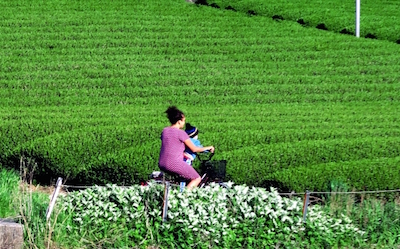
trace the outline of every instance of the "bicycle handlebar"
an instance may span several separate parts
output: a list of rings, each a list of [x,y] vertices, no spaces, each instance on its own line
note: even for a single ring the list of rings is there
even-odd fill
[[[213,152],[214,153],[208,152],[200,152],[202,153],[197,153],[198,158],[200,162],[210,161],[212,157],[213,157],[215,153]],[[204,155],[207,154],[208,156],[207,160],[206,158],[205,160],[203,156]]]

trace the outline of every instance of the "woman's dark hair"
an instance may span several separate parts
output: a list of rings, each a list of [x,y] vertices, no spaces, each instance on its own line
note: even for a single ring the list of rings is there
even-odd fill
[[[184,113],[178,109],[174,106],[171,106],[164,112],[167,113],[167,116],[171,124],[175,124],[176,123],[184,117]]]

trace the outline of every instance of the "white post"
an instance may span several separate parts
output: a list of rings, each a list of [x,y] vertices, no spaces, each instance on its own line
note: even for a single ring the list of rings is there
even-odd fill
[[[164,193],[163,207],[162,216],[162,222],[166,222],[167,221],[168,205],[169,192],[169,188],[170,184],[169,181],[167,181],[165,182]]]
[[[356,37],[360,37],[360,1],[362,0],[356,0],[356,4],[355,8],[356,6],[355,17],[355,33]]]
[[[54,191],[51,199],[50,204],[46,212],[46,221],[48,221],[50,217],[56,201],[57,196],[58,196],[62,183],[62,178],[59,177],[57,181],[55,191]]]
[[[305,194],[303,206],[303,223],[306,223],[307,212],[309,203],[309,200],[310,192],[307,190]]]

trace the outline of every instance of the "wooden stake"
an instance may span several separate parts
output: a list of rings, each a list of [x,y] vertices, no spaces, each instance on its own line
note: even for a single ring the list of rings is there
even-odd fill
[[[305,194],[303,206],[303,223],[307,222],[306,221],[307,211],[309,202],[309,198],[310,192],[307,190]]]
[[[60,176],[57,181],[55,190],[54,191],[48,208],[46,212],[46,221],[48,221],[50,217],[55,204],[57,198],[62,184],[62,179]]]
[[[170,182],[168,181],[166,181],[165,184],[164,194],[163,207],[162,217],[162,221],[165,222],[167,221],[168,203],[168,199],[169,191]]]

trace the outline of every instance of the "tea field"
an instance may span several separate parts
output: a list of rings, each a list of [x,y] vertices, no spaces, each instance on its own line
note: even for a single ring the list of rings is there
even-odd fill
[[[259,15],[279,21],[285,20],[294,21],[306,27],[316,28],[345,34],[355,35],[355,9],[356,1],[332,0],[323,1],[317,0],[301,0],[297,1],[289,0],[265,1],[251,0],[214,0],[210,5],[216,8],[221,8],[244,13],[251,15]],[[360,2],[360,36],[373,39],[388,40],[400,44],[400,28],[396,20],[400,14],[400,3],[394,0],[376,1],[364,0]]]
[[[70,184],[131,184],[147,178],[148,174],[157,167],[161,130],[169,124],[164,112],[169,105],[176,105],[186,113],[187,121],[199,128],[202,144],[216,146],[215,159],[228,159],[228,178],[234,182],[260,186],[274,186],[282,190],[325,190],[331,180],[343,181],[356,189],[390,189],[399,187],[400,159],[399,91],[400,87],[400,46],[394,42],[398,38],[391,32],[400,28],[391,16],[400,17],[396,2],[365,3],[365,8],[387,10],[390,15],[380,16],[381,12],[365,13],[365,32],[377,34],[378,39],[360,38],[301,25],[296,21],[300,17],[312,23],[335,23],[333,31],[349,27],[351,21],[338,18],[341,8],[327,12],[312,0],[307,10],[301,7],[302,0],[284,12],[278,12],[290,2],[260,1],[258,5],[251,1],[230,1],[230,6],[237,11],[227,10],[223,1],[214,1],[220,8],[189,4],[183,0],[147,1],[74,1],[52,0],[34,3],[22,1],[0,3],[0,164],[19,169],[21,159],[38,165],[35,173],[37,181],[48,184],[61,176]],[[392,25],[392,29],[375,28],[373,18]],[[272,15],[283,15],[284,21],[274,21]],[[254,10],[257,15],[249,15],[247,10]],[[341,1],[331,0],[331,6]]]

